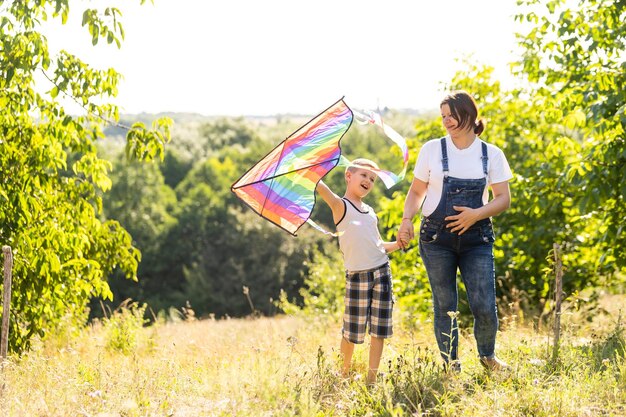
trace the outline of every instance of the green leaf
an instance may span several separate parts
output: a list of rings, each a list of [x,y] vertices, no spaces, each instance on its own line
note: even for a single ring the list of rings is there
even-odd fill
[[[581,109],[577,109],[567,114],[564,119],[564,124],[567,128],[572,129],[585,126],[586,120],[585,113]]]
[[[13,67],[9,66],[9,67],[7,70],[6,77],[5,81],[7,85],[9,85],[14,76],[14,74],[15,72]]]

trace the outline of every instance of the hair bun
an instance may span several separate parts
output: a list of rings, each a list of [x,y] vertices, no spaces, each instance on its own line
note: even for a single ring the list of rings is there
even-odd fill
[[[481,119],[475,121],[474,133],[479,136],[483,132],[485,128],[485,124],[483,120]]]

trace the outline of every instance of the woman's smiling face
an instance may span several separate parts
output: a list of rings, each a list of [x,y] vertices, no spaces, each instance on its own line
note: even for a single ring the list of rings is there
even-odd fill
[[[444,127],[450,133],[457,128],[459,123],[452,114],[449,105],[443,104],[440,109],[441,111],[442,123]]]

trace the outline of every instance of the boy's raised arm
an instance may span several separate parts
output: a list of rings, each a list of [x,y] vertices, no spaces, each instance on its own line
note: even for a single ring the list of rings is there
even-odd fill
[[[322,198],[327,204],[330,207],[333,214],[333,218],[336,220],[342,216],[344,208],[344,204],[341,198],[332,191],[323,181],[319,181],[316,190]]]

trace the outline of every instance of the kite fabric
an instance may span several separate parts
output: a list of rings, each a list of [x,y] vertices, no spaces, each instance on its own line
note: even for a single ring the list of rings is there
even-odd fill
[[[335,236],[336,234],[328,232],[313,222],[310,217],[315,204],[315,190],[318,183],[327,173],[338,165],[348,166],[352,163],[341,154],[340,141],[352,124],[355,115],[342,98],[298,129],[277,146],[251,168],[231,186],[231,191],[255,212],[294,236],[300,227],[306,222],[321,232]],[[404,138],[383,123],[381,117],[372,113],[365,115],[357,112],[360,124],[370,123],[380,126],[387,136],[402,149],[404,160],[404,167],[401,173],[397,175],[388,171],[374,170],[388,188],[404,178],[408,162],[408,150]]]

